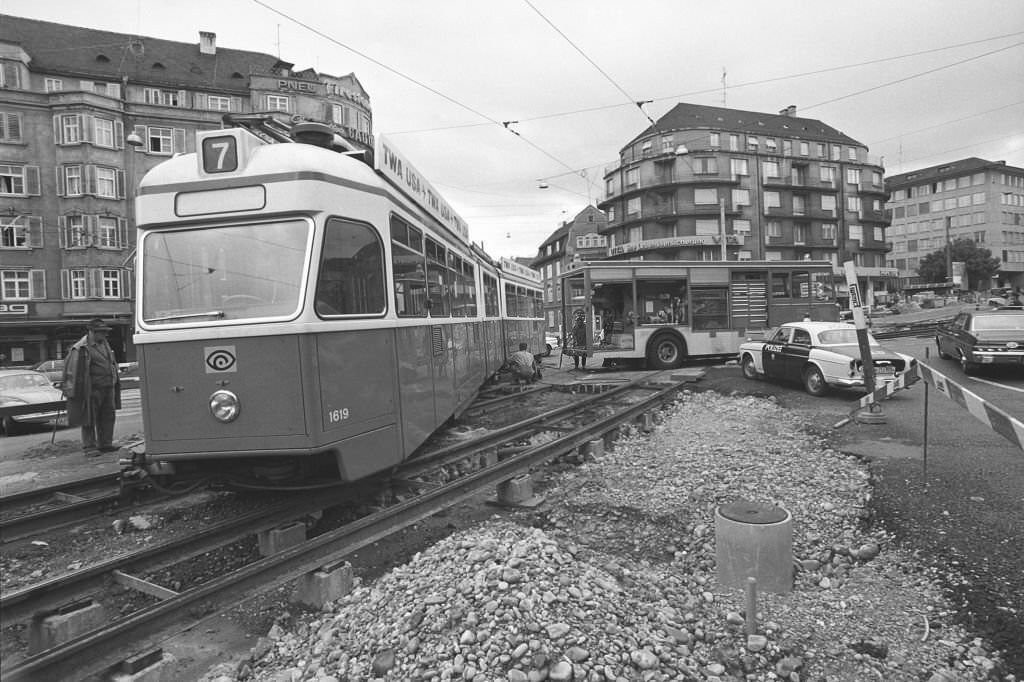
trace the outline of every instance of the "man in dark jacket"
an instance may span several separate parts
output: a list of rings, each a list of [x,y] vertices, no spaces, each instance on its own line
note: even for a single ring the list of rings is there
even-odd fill
[[[120,408],[120,387],[116,359],[106,337],[111,329],[102,319],[95,318],[89,322],[87,334],[73,345],[65,361],[63,390],[67,398],[69,426],[81,425],[82,443],[85,455],[90,457],[119,449],[112,444],[116,409]]]

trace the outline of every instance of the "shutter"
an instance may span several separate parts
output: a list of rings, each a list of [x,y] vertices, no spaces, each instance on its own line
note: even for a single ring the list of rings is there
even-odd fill
[[[121,298],[125,300],[131,300],[132,296],[132,287],[133,271],[126,269],[121,269]]]
[[[188,103],[188,92],[185,90],[178,90],[178,107],[183,108],[189,108]]]
[[[84,114],[79,115],[80,135],[80,142],[93,143],[95,138],[94,130],[95,124],[94,116]]]
[[[117,236],[118,240],[118,246],[123,249],[128,247],[127,232],[127,220],[123,218],[118,218],[118,232]]]
[[[53,115],[53,121],[54,143],[58,145],[62,144],[60,117],[59,115]]]
[[[6,116],[6,140],[14,142],[20,141],[22,136],[21,127],[21,114],[9,113]]]
[[[45,270],[40,269],[30,270],[30,298],[34,300],[42,300],[46,298],[46,285]]]
[[[83,194],[92,195],[96,195],[97,191],[96,186],[96,177],[95,166],[91,164],[83,166],[84,183]]]
[[[29,195],[40,195],[40,171],[38,166],[24,166],[26,193]]]
[[[229,111],[234,112],[240,112],[242,109],[242,99],[239,97],[231,97],[229,104]]]
[[[65,171],[64,166],[58,165],[55,170],[56,172],[56,196],[65,196]]]
[[[0,111],[0,141],[8,140],[10,136],[9,137],[8,130],[8,125],[7,121],[8,115]]]
[[[3,72],[3,84],[6,89],[20,89],[20,83],[18,66],[13,62],[3,62],[2,66]]]
[[[119,150],[124,148],[124,125],[122,121],[114,120],[114,141],[115,149]]]
[[[61,298],[64,300],[70,300],[70,273],[68,269],[60,269],[60,278]]]
[[[99,268],[90,268],[87,272],[87,283],[90,288],[87,292],[87,296],[93,298],[101,298],[103,294],[103,289],[102,270]]]
[[[42,218],[37,216],[30,216],[28,219],[28,244],[30,248],[41,248],[44,246],[43,223]]]
[[[119,199],[125,199],[125,172],[121,169],[115,169],[115,196]]]
[[[174,128],[172,136],[172,154],[185,153],[186,141],[185,130],[180,128]]]
[[[59,246],[61,248],[68,248],[70,241],[67,234],[67,222],[65,216],[62,215],[57,218]]]
[[[142,145],[132,148],[136,152],[143,152],[148,151],[149,144],[147,136],[147,130],[145,125],[136,125],[133,129],[135,134],[142,140]]]
[[[84,232],[83,239],[83,245],[89,247],[97,243],[96,234],[98,223],[98,216],[89,214],[83,216],[83,228]]]

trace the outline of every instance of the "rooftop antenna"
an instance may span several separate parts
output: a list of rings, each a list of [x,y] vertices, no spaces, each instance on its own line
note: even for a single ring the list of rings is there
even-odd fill
[[[280,47],[281,47],[280,36],[280,24],[277,24],[277,39],[276,43],[277,51],[277,56],[280,61],[281,54]]]
[[[722,104],[723,108],[726,108],[726,101],[727,97],[726,92],[726,78],[727,76],[726,67],[723,66],[722,69],[721,84],[722,82]]]

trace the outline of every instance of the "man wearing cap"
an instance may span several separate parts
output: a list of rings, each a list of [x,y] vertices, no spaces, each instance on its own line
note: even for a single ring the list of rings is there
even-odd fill
[[[93,318],[88,324],[88,332],[72,346],[65,363],[63,389],[67,399],[69,426],[81,425],[82,444],[86,456],[93,457],[103,452],[111,452],[119,449],[112,444],[116,409],[120,408],[120,388],[116,358],[107,340],[107,335],[111,329],[101,318]]]

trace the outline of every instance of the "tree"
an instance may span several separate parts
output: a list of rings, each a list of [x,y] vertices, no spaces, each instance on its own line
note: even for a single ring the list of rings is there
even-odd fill
[[[998,272],[1000,263],[999,259],[992,257],[990,249],[978,247],[971,239],[959,238],[951,244],[952,256],[951,261],[961,261],[965,263],[966,279],[964,286],[966,290],[971,290],[982,281],[990,278]],[[949,275],[946,270],[946,249],[940,249],[921,258],[917,272],[924,282],[945,282]]]

